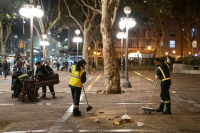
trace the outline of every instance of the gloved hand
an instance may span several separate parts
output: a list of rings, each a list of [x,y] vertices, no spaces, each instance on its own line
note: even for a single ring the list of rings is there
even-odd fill
[[[158,81],[159,77],[158,75],[157,75],[155,75],[155,79],[157,79]]]

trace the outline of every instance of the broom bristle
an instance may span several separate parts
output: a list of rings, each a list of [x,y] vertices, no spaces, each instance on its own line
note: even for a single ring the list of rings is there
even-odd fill
[[[87,112],[93,109],[92,108],[91,106],[90,106],[87,107]]]
[[[152,108],[146,107],[140,107],[143,109],[141,110],[150,111],[154,112],[154,109]]]

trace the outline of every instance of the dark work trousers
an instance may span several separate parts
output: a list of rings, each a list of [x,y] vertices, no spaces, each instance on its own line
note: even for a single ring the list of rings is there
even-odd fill
[[[73,113],[78,113],[79,109],[79,105],[80,99],[81,89],[83,88],[79,88],[77,87],[75,88],[71,88],[72,97],[74,106],[73,111]]]
[[[160,108],[162,111],[166,102],[166,110],[169,111],[171,110],[171,104],[169,91],[170,85],[161,85],[161,91],[160,95],[161,99],[161,104],[159,108]]]
[[[49,88],[52,95],[55,94],[54,87],[53,85],[49,85]],[[43,87],[42,88],[42,94],[46,94],[46,86],[45,86]]]

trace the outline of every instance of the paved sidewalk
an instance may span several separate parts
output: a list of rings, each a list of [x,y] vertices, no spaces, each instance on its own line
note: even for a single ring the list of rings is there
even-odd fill
[[[103,72],[99,71],[87,76],[87,81],[84,86],[86,90],[89,103],[93,108],[90,113],[86,112],[87,105],[83,93],[81,96],[80,110],[82,111],[82,117],[72,117],[72,100],[70,90],[68,86],[69,78],[70,76],[68,72],[59,72],[61,83],[55,86],[55,88],[57,99],[53,99],[50,93],[47,94],[48,100],[41,100],[36,103],[28,103],[30,102],[23,103],[11,98],[10,84],[11,80],[10,76],[6,81],[0,77],[0,131],[9,132],[17,132],[22,131],[27,132],[31,131],[40,132],[164,132],[168,133],[177,132],[200,132],[200,125],[199,127],[200,119],[200,81],[199,83],[200,75],[178,74],[172,74],[171,98],[172,104],[172,115],[162,115],[159,113],[154,112],[151,114],[141,114],[141,106],[146,106],[155,84],[154,75],[154,71],[136,71],[138,72],[130,71],[129,74],[132,88],[123,88],[123,94],[103,94],[99,93],[104,89],[104,77]],[[160,87],[158,86],[151,103],[151,107],[155,108],[159,107],[160,99],[159,95],[160,91]],[[129,123],[125,123],[118,125],[114,125],[113,123],[120,120],[123,115],[130,115],[133,121]],[[138,122],[143,122],[144,126],[138,126]],[[124,80],[120,80],[122,85]],[[98,119],[98,123],[94,121]],[[40,94],[41,96],[41,89]]]

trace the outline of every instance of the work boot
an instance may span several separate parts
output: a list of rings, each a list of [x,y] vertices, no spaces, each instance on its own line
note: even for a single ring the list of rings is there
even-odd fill
[[[171,111],[166,110],[161,113],[162,114],[171,114]]]
[[[163,109],[159,108],[154,110],[156,111],[154,112],[163,112]]]
[[[52,94],[54,99],[56,99],[55,94],[56,93]]]
[[[46,94],[43,94],[41,98],[45,98],[44,99],[46,98]]]
[[[81,111],[78,111],[79,114],[81,114]]]
[[[77,112],[75,113],[73,113],[73,117],[81,116],[81,114]]]
[[[164,107],[165,103],[161,102],[159,108],[154,111],[156,112],[163,112]]]

